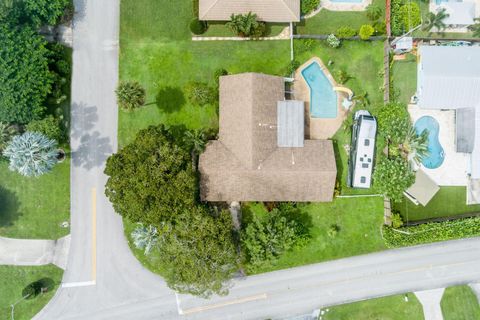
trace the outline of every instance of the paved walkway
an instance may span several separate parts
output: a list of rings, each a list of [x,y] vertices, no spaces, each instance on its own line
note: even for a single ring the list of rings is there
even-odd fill
[[[440,304],[445,288],[440,288],[438,289],[422,291],[415,292],[415,294],[422,305],[424,314],[424,320],[443,320],[443,316]]]
[[[0,237],[0,265],[8,265],[31,266],[47,265],[52,263],[63,269],[67,268],[66,266],[70,242],[70,237],[69,235],[57,240],[41,240],[19,239],[6,238]]]

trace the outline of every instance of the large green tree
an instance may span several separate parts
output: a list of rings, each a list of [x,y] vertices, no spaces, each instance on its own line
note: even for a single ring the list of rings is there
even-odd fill
[[[398,144],[404,141],[407,132],[410,126],[410,120],[406,105],[401,103],[392,102],[378,108],[378,111],[376,115],[379,128],[379,132],[383,137],[387,139],[394,144]]]
[[[162,259],[161,263],[166,271],[164,275],[168,285],[173,289],[183,293],[187,293],[207,297],[214,293],[223,294],[227,293],[226,283],[238,269],[238,261],[232,233],[232,223],[230,214],[226,211],[220,212],[217,216],[213,216],[208,208],[203,206],[194,206],[178,218],[175,226],[163,234],[159,245],[160,255]]]
[[[0,22],[0,121],[9,122],[27,123],[32,120],[40,118],[43,113],[44,109],[43,105],[46,98],[51,89],[52,77],[48,67],[48,51],[46,47],[46,41],[31,28],[26,26],[18,27],[14,27],[9,24]]]
[[[152,126],[139,132],[134,141],[109,158],[107,162],[105,172],[109,177],[106,186],[106,193],[118,213],[134,222],[141,222],[147,224],[158,225],[164,222],[174,221],[184,208],[191,207],[195,202],[197,184],[196,177],[192,169],[189,152],[178,146],[174,137],[164,126]]]
[[[69,0],[24,0],[25,11],[35,25],[47,24],[51,25],[55,25],[63,14],[67,5],[69,4]]]
[[[403,159],[399,157],[392,159],[390,159],[383,157],[376,166],[373,177],[375,186],[378,192],[379,192],[386,196],[396,203],[403,199],[403,192],[415,182],[415,175],[411,170],[407,162]]]

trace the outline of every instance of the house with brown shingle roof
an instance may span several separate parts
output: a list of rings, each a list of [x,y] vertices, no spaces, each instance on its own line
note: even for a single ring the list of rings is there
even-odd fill
[[[305,109],[303,101],[285,100],[285,78],[255,73],[243,73],[220,77],[220,90],[219,139],[208,142],[204,153],[200,155],[199,163],[201,199],[207,201],[287,201],[310,202],[332,201],[336,178],[336,166],[332,140],[304,140],[304,115]]]
[[[250,12],[255,13],[260,21],[271,22],[296,22],[300,21],[300,0],[199,0],[199,19],[209,21],[229,21],[232,14],[247,14]]]

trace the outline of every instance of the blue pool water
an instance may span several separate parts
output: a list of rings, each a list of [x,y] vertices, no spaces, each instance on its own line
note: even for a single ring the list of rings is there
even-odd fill
[[[428,149],[429,155],[423,159],[422,158],[422,163],[426,168],[433,169],[440,167],[444,160],[444,151],[439,141],[439,123],[433,117],[427,116],[423,116],[416,121],[414,126],[417,134],[421,134],[424,130],[428,130]]]
[[[305,68],[301,72],[310,89],[310,113],[311,117],[320,118],[335,118],[337,115],[337,95],[332,85],[317,62],[314,62]]]

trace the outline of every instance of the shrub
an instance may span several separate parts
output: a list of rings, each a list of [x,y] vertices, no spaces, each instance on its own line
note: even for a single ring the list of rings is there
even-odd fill
[[[338,225],[334,224],[332,224],[329,228],[327,232],[327,235],[331,238],[335,238],[340,230],[340,227]]]
[[[215,102],[216,98],[215,90],[207,85],[206,83],[198,82],[191,82],[186,85],[185,90],[188,100],[193,104],[201,106],[207,105]]]
[[[344,84],[349,80],[352,78],[347,72],[345,69],[341,69],[336,72],[336,76],[338,83],[343,84]]]
[[[0,152],[2,152],[16,132],[15,128],[5,123],[1,122],[0,123]]]
[[[415,175],[411,170],[407,162],[401,158],[390,159],[383,156],[376,165],[373,177],[374,181],[374,185],[377,191],[389,198],[394,202],[400,202],[403,198],[403,192],[415,182]]]
[[[402,217],[399,213],[393,213],[392,216],[392,227],[394,228],[398,228],[402,227],[404,223]]]
[[[144,105],[145,101],[146,91],[138,82],[134,81],[130,81],[128,82],[121,82],[118,86],[116,90],[117,100],[120,107],[126,110],[132,110]]]
[[[406,105],[401,103],[396,102],[392,102],[385,105],[379,108],[377,114],[378,129],[379,133],[385,138],[389,140],[394,144],[398,144],[404,141],[409,128],[411,125],[409,116]]]
[[[198,35],[205,33],[208,28],[208,26],[206,22],[205,21],[201,21],[197,18],[195,18],[191,20],[190,25],[190,30],[193,34]]]
[[[400,20],[403,28],[402,32],[407,32],[417,26],[421,23],[421,16],[420,9],[417,3],[413,2],[410,2],[405,4],[401,7],[399,12],[400,16]]]
[[[296,60],[292,60],[285,69],[285,71],[284,75],[288,77],[292,76],[292,75],[300,66],[300,62],[299,62]]]
[[[304,219],[301,212],[291,204],[281,204],[278,208],[274,208],[265,216],[261,217],[253,213],[252,219],[242,231],[241,238],[241,243],[245,250],[247,258],[250,264],[249,268],[253,270],[275,259],[298,243],[303,243],[308,240],[309,236],[308,231],[308,226]]]
[[[381,35],[386,33],[386,25],[384,21],[376,21],[375,23],[374,21],[373,27],[375,30],[375,35]]]
[[[5,149],[3,155],[9,159],[9,170],[16,171],[23,175],[28,177],[35,176],[39,176],[52,170],[53,166],[58,162],[57,158],[58,154],[56,142],[37,132],[25,132],[23,135],[15,136]]]
[[[340,45],[340,41],[334,34],[330,34],[327,38],[327,43],[330,47],[335,48],[339,47]]]
[[[401,35],[403,32],[404,27],[403,26],[401,21],[400,10],[401,7],[403,3],[403,0],[391,0],[391,31],[393,35]]]
[[[356,30],[352,28],[347,26],[343,26],[343,27],[338,28],[335,34],[338,38],[349,38],[354,37],[357,33],[357,31]]]
[[[60,121],[56,118],[50,115],[45,118],[40,120],[35,120],[29,123],[26,127],[27,131],[38,132],[44,135],[50,139],[52,139],[58,142],[62,141],[64,137],[63,130],[62,132]]]
[[[311,51],[317,44],[318,43],[316,40],[312,39],[297,39],[299,40],[295,40],[294,50],[296,55],[300,55],[300,54]]]
[[[366,14],[369,20],[374,21],[378,19],[382,16],[383,12],[382,8],[379,7],[379,6],[372,4],[371,4],[367,6],[366,10]]]
[[[359,35],[362,40],[368,40],[373,34],[375,30],[374,29],[371,25],[368,24],[360,26]]]
[[[312,12],[318,8],[320,4],[320,0],[301,0],[301,13],[304,15],[306,15]]]
[[[223,68],[218,68],[220,69],[215,70],[214,74],[214,78],[217,89],[219,86],[220,77],[223,76],[227,75],[229,74],[227,70]]]
[[[391,227],[385,226],[383,228],[383,235],[386,245],[391,248],[415,245],[434,242],[441,241],[480,236],[480,217],[473,218],[469,218],[453,220],[441,222],[434,222],[423,224],[417,226],[405,227],[401,228],[401,232],[394,231]],[[402,233],[407,231],[409,234]]]

